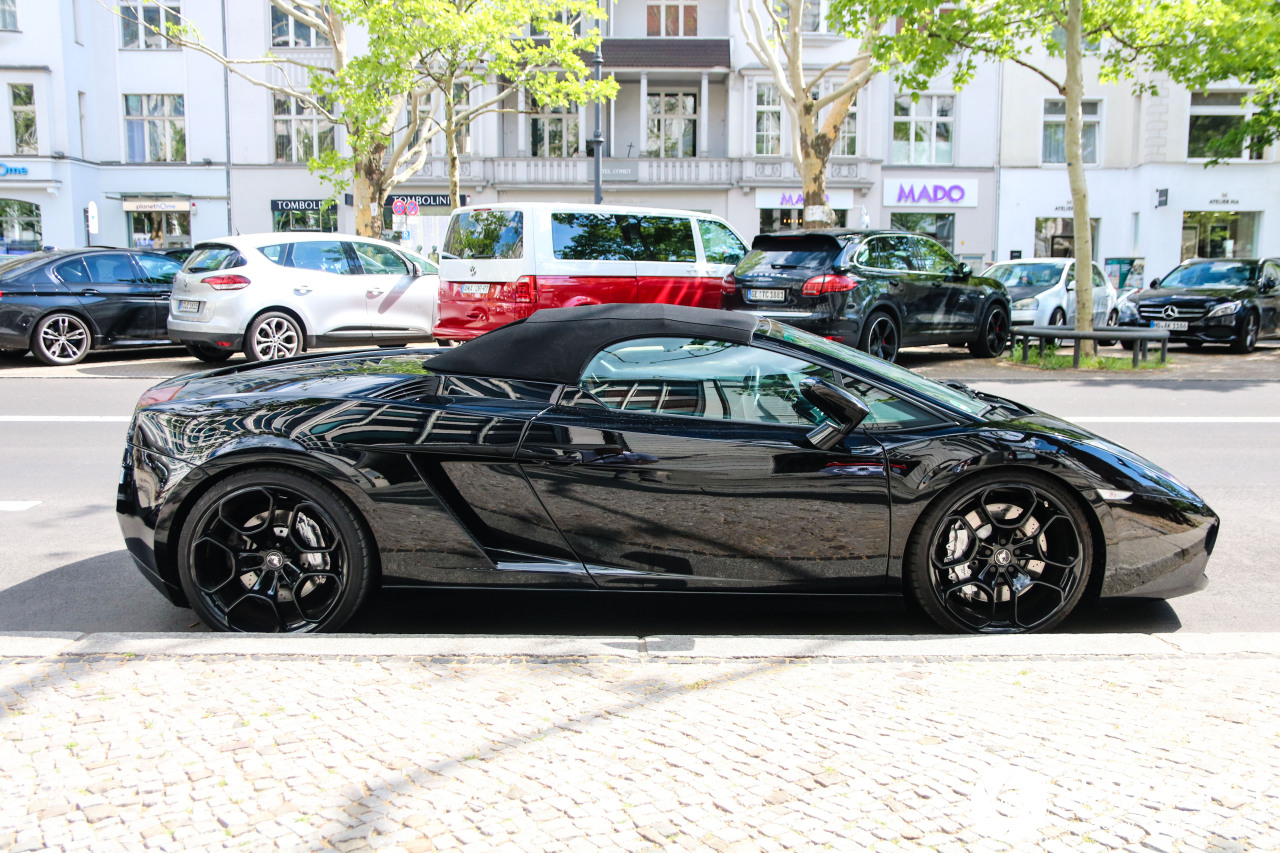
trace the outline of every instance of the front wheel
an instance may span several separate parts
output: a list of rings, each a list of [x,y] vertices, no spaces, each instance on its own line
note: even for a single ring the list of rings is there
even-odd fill
[[[972,356],[983,358],[996,358],[1003,352],[1008,342],[1009,334],[1009,321],[1006,309],[1001,304],[993,304],[987,308],[980,323],[978,336],[967,345]]]
[[[919,520],[907,547],[908,587],[931,618],[947,631],[974,633],[1017,633],[1046,630],[1063,621],[1080,601],[1088,582],[1093,556],[1092,541],[1083,511],[1067,489],[1046,478],[1022,473],[993,473],[959,485],[932,505]]]
[[[859,348],[873,356],[889,362],[894,362],[900,346],[900,335],[896,321],[888,313],[878,311],[872,313],[865,324],[860,335]]]
[[[1113,310],[1108,316],[1106,320],[1105,326],[1109,328],[1118,326],[1118,311]],[[1097,343],[1100,346],[1112,346],[1117,343],[1117,339],[1106,339],[1104,340],[1098,340]]]
[[[250,325],[246,333],[243,346],[246,357],[252,361],[267,361],[288,358],[300,354],[303,349],[302,333],[298,324],[290,315],[279,312],[268,312],[256,318]]]
[[[1256,346],[1259,335],[1259,319],[1256,313],[1249,311],[1244,318],[1237,334],[1231,341],[1230,348],[1233,353],[1244,354],[1252,352]]]
[[[89,352],[91,345],[91,332],[85,321],[78,316],[70,313],[56,312],[42,319],[33,330],[31,349],[35,357],[44,364],[54,366],[72,365],[81,361]]]
[[[227,349],[221,349],[203,344],[195,343],[189,343],[184,345],[189,354],[202,361],[208,363],[221,363],[227,361],[233,354],[231,350]]]
[[[1061,326],[1065,327],[1067,323],[1065,311],[1061,308],[1055,308],[1048,322],[1048,326]],[[1051,338],[1046,341],[1047,344],[1055,349],[1061,345],[1061,338]]]
[[[238,473],[216,485],[198,499],[180,533],[178,555],[179,578],[190,604],[202,620],[214,630],[231,632],[300,633],[336,630],[352,616],[366,596],[373,576],[374,546],[354,511],[341,496],[318,479],[281,469],[266,468]]]

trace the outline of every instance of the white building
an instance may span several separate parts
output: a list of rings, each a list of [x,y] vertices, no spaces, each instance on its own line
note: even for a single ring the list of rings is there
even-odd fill
[[[128,18],[159,21],[164,12],[153,0],[120,0],[122,18],[97,0],[0,0],[0,251],[21,251],[37,245],[177,246],[229,233],[300,228],[353,230],[351,201],[327,208],[330,191],[304,164],[317,146],[343,145],[341,133],[265,90],[227,75],[215,62],[147,35]],[[914,100],[881,75],[861,93],[829,165],[829,202],[849,226],[902,227],[932,232],[970,263],[1071,251],[1070,198],[1060,144],[1060,99],[1036,76],[1011,65],[987,67],[959,94],[944,79]],[[747,235],[797,224],[802,203],[786,115],[769,75],[741,39],[734,0],[622,0],[613,7],[603,50],[605,69],[621,83],[618,97],[604,108],[605,202],[699,209],[723,216]],[[1188,254],[1240,256],[1280,251],[1280,217],[1267,217],[1277,165],[1270,150],[1206,171],[1202,141],[1240,113],[1238,88],[1198,94],[1163,86],[1159,97],[1135,97],[1126,86],[1089,85],[1091,215],[1098,221],[1097,257],[1145,259],[1149,273],[1162,274]],[[590,202],[593,167],[586,154],[593,108],[485,116],[470,129],[462,159],[463,191],[471,202],[530,199]],[[272,52],[323,63],[329,53],[315,33],[273,14],[266,0],[187,0],[180,7],[210,45],[241,58]],[[448,192],[442,139],[432,159],[394,194],[417,199]],[[409,242],[428,249],[439,243],[444,217],[392,215],[386,221]],[[805,59],[817,69],[848,54],[849,43],[825,32],[815,16]],[[86,234],[85,210],[92,200],[98,211],[97,234]],[[513,94],[509,108],[528,110],[524,97]]]

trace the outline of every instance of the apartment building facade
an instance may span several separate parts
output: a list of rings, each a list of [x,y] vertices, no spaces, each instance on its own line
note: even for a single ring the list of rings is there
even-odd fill
[[[273,12],[266,0],[121,1],[118,14],[95,0],[0,0],[0,251],[23,251],[38,245],[179,246],[233,232],[303,229],[352,231],[355,220],[349,197],[330,205],[331,189],[305,167],[309,155],[344,143],[340,132],[295,103],[225,73],[219,64],[150,35],[135,22],[163,22],[168,8],[179,8],[210,45],[242,58],[272,53],[323,63],[330,54],[320,35]],[[932,233],[973,266],[1015,255],[1068,254],[1073,248],[1070,201],[1061,142],[1062,102],[1041,80],[1014,66],[988,66],[960,93],[942,79],[922,93],[902,92],[883,74],[861,91],[827,169],[829,204],[848,226],[899,227]],[[790,123],[774,82],[742,40],[734,0],[623,0],[612,7],[603,45],[604,69],[620,83],[619,96],[603,108],[605,202],[701,210],[723,216],[747,236],[799,224],[802,186],[791,155]],[[1189,254],[1239,256],[1280,250],[1280,222],[1274,151],[1247,151],[1228,165],[1204,168],[1205,141],[1241,116],[1240,90],[1225,86],[1203,94],[1162,86],[1159,96],[1134,96],[1127,86],[1089,85],[1086,150],[1098,258],[1140,258],[1158,275]],[[593,109],[540,109],[521,92],[504,103],[509,112],[484,116],[466,132],[461,163],[462,191],[470,202],[533,200],[591,201],[594,170],[585,145],[593,132]],[[449,190],[442,138],[424,166],[393,195],[422,202],[413,216],[389,199],[384,221],[391,236],[428,251],[439,243],[447,217],[437,202]],[[806,62],[818,69],[848,54],[848,42],[824,31],[822,1],[806,20]],[[90,201],[97,210],[95,234],[85,226]]]

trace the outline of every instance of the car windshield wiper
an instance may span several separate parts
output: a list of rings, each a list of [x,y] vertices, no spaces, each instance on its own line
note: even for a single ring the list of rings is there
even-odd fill
[[[442,259],[462,259],[457,256],[451,253],[441,251],[438,256]]]

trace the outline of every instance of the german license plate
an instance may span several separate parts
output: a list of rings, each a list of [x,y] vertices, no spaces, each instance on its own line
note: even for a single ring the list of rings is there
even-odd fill
[[[463,284],[461,289],[463,295],[476,296],[483,296],[488,294],[490,286],[488,283],[478,284]]]
[[[786,290],[780,289],[749,289],[747,292],[747,298],[752,301],[785,301],[786,297]]]
[[[180,300],[178,306],[179,312],[188,313],[198,313],[202,304],[198,301],[186,300]]]
[[[1174,331],[1184,331],[1188,329],[1188,321],[1152,321],[1152,328]]]

